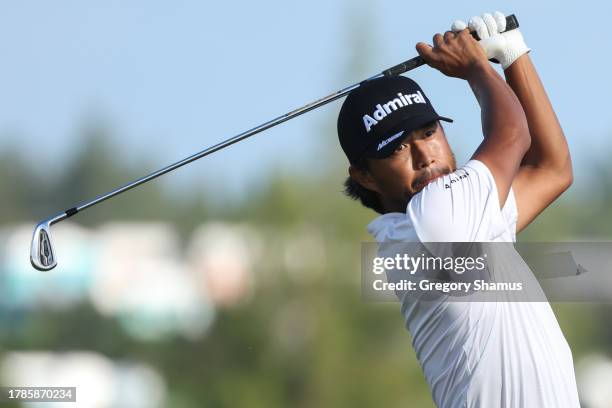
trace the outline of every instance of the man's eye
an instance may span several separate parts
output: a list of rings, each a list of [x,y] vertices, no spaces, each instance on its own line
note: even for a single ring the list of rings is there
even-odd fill
[[[425,134],[426,137],[429,137],[435,134],[435,130],[428,130],[430,131],[426,131]]]
[[[404,149],[405,147],[406,149],[406,144],[404,143],[400,144],[395,150],[397,152],[398,152]]]

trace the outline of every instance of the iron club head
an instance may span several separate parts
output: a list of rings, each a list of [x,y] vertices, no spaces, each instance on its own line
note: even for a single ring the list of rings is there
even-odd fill
[[[46,220],[39,223],[34,230],[31,246],[31,251],[30,258],[32,266],[38,270],[43,271],[47,271],[53,269],[57,264],[57,262],[51,239],[50,227],[51,225],[50,220]]]

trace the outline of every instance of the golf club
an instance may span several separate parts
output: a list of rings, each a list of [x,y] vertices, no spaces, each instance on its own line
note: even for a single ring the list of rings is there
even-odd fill
[[[34,230],[31,245],[30,259],[33,267],[41,271],[47,271],[53,269],[57,264],[57,259],[52,243],[50,226],[64,220],[86,209],[133,188],[192,162],[275,126],[342,97],[358,87],[364,82],[385,76],[396,76],[425,64],[425,60],[418,56],[394,66],[361,82],[349,86],[308,104],[237,135],[177,162],[130,183],[66,210],[38,223]],[[514,15],[508,15],[506,19],[506,31],[518,28],[519,24]],[[473,31],[472,35],[478,40],[477,35]]]

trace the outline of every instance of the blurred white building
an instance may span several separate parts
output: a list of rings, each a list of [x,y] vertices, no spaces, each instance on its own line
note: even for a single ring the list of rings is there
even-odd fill
[[[26,224],[18,226],[13,229],[8,229],[4,248],[0,252],[4,252],[4,259],[0,267],[0,305],[10,308],[22,309],[45,308],[64,308],[87,299],[87,290],[91,285],[93,274],[93,267],[96,257],[95,237],[92,232],[75,224],[65,223],[56,227],[52,230],[55,246],[59,244],[60,248],[55,248],[59,255],[59,263],[57,268],[50,272],[41,272],[34,269],[29,262],[29,248],[34,224]]]
[[[197,276],[181,254],[178,237],[173,228],[163,223],[115,223],[91,230],[66,221],[54,227],[52,232],[55,247],[58,257],[58,267],[48,272],[41,272],[34,269],[29,263],[29,246],[34,225],[27,224],[3,229],[3,245],[0,251],[0,308],[5,311],[16,311],[27,314],[28,310],[68,308],[89,301],[100,314],[115,317],[130,335],[143,340],[160,338],[169,335],[178,334],[188,338],[200,338],[214,321],[214,307],[209,300],[208,292],[199,286]]]
[[[25,313],[30,310],[68,308],[88,301],[102,315],[116,318],[129,335],[142,340],[153,340],[176,334],[193,339],[203,336],[214,320],[215,307],[230,307],[251,300],[255,286],[254,266],[262,255],[263,241],[259,232],[249,226],[218,223],[206,224],[198,227],[188,243],[181,243],[175,230],[170,224],[159,222],[130,222],[110,223],[95,229],[90,229],[68,222],[54,226],[52,233],[59,266],[48,272],[38,272],[29,264],[29,247],[34,224],[28,224],[3,229],[0,253],[0,308]],[[291,250],[292,265],[301,265],[303,261],[296,262],[300,249],[295,244]]]
[[[176,332],[188,338],[199,338],[213,322],[214,308],[210,303],[206,292],[197,290],[194,273],[180,256],[178,236],[169,225],[162,223],[115,223],[108,224],[97,231],[98,258],[94,268],[94,278],[89,290],[92,302],[97,310],[104,315],[117,317],[129,333],[141,339],[156,339]]]
[[[190,262],[197,277],[196,283],[200,291],[208,293],[215,305],[229,307],[241,303],[249,301],[253,295],[255,276],[253,271],[255,263],[261,252],[261,240],[257,232],[246,226],[216,223],[201,226],[194,233],[188,250]]]
[[[27,402],[27,406],[44,408],[55,407],[104,408],[119,407],[142,408],[156,408],[165,406],[167,391],[165,381],[155,369],[145,364],[131,362],[113,361],[98,353],[84,352],[55,353],[40,351],[36,352],[7,352],[0,364],[0,375],[3,385],[26,387],[76,387],[76,403]]]

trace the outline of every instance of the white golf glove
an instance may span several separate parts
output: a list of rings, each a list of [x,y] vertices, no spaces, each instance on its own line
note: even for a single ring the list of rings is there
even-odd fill
[[[452,24],[451,29],[455,33],[463,30],[468,27],[477,34],[481,40],[479,42],[485,51],[489,59],[495,59],[500,62],[503,69],[507,68],[517,59],[522,55],[528,53],[530,50],[525,43],[522,35],[518,29],[511,30],[507,32],[503,32],[506,28],[506,16],[502,13],[497,11],[492,14],[486,13],[481,16],[475,16],[471,18],[468,25],[461,20],[457,20]]]

